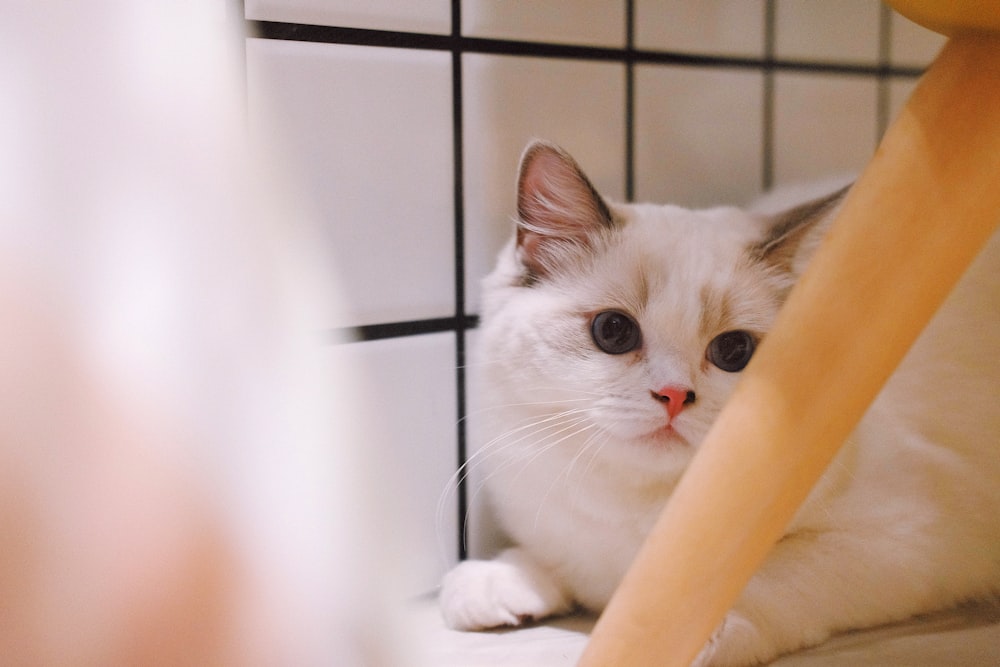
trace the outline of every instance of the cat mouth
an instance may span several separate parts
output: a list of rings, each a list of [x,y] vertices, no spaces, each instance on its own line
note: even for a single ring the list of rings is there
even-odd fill
[[[671,422],[654,430],[642,438],[643,441],[659,447],[686,447],[690,446],[688,440],[677,431]]]

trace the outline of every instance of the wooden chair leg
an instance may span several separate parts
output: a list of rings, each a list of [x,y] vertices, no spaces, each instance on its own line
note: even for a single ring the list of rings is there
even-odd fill
[[[925,75],[844,204],[840,215],[700,450],[642,550],[598,624],[579,664],[584,667],[689,665],[785,529],[789,520],[903,356],[1000,222],[1000,35],[967,33],[954,36]]]

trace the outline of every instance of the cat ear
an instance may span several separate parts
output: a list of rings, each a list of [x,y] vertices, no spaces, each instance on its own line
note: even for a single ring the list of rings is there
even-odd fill
[[[752,254],[756,259],[793,273],[799,273],[806,260],[810,257],[820,241],[833,217],[832,213],[837,209],[851,186],[849,185],[836,192],[800,205],[781,213],[772,216],[767,219],[767,231],[763,239],[753,247]]]
[[[591,247],[596,235],[614,225],[610,211],[596,190],[572,158],[560,148],[552,144],[538,141],[528,146],[522,157],[518,182],[517,199],[518,222],[517,243],[519,258],[527,270],[529,278],[543,277],[584,250]]]

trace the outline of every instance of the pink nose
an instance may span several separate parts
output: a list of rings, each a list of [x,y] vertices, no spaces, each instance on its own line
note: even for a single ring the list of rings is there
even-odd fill
[[[681,412],[685,405],[693,403],[696,398],[695,392],[685,387],[671,386],[666,386],[658,390],[651,392],[654,398],[663,404],[671,419]]]

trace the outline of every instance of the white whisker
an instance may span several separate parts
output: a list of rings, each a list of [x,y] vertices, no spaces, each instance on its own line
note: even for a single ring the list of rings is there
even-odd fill
[[[580,456],[580,452],[585,451],[596,435],[598,435],[602,432],[599,426],[591,422],[582,428],[570,434],[565,436],[555,443],[545,448],[546,450],[573,436],[577,435],[596,428],[595,432],[590,434],[578,453],[574,456],[569,465],[560,472],[552,481],[549,485],[545,493],[539,502],[536,511],[535,520],[534,524],[536,528],[544,505],[550,494],[559,482],[559,480],[565,476],[568,483],[570,476],[567,471],[571,469],[575,460]]]
[[[549,433],[533,444],[541,446],[533,454],[530,459],[524,461],[520,468],[514,475],[515,480],[524,470],[530,467],[535,459],[559,444],[579,433],[591,428],[590,424],[578,429],[581,424],[585,424],[587,418],[578,418],[564,425],[557,431]],[[486,487],[490,479],[507,468],[516,464],[518,460],[511,459],[506,461],[477,483],[470,495],[469,505],[471,506]],[[463,529],[463,536],[467,528],[467,524]],[[561,436],[554,440],[557,436]]]
[[[489,460],[517,448],[519,444],[537,437],[536,444],[541,445],[544,451],[546,441],[587,420],[585,408],[575,408],[539,418],[524,420],[516,426],[484,444],[475,452],[451,475],[438,499],[435,516],[440,546],[444,557],[444,539],[441,531],[447,500],[469,476],[473,470]],[[478,483],[470,496],[468,506],[471,507],[488,480],[500,470],[517,462],[517,458],[506,461],[489,475]],[[462,534],[464,540],[467,533],[468,511],[465,516]]]
[[[552,407],[564,404],[575,403],[593,400],[587,397],[569,399],[538,401],[500,404],[483,407],[470,411],[462,419],[467,420],[471,417],[478,416],[493,411],[522,407],[547,406]]]
[[[528,465],[551,447],[550,439],[560,435],[567,430],[587,421],[587,416],[579,416],[583,411],[576,410],[567,412],[528,424],[512,431],[508,435],[525,429],[529,427],[544,425],[540,429],[523,434],[515,440],[506,443],[494,451],[489,452],[488,456],[494,456],[531,438],[539,438],[532,442],[531,457],[522,468]],[[497,472],[508,466],[515,464],[517,460],[511,459],[488,476],[477,485],[477,491]],[[505,435],[491,441],[496,445],[507,436]],[[566,418],[571,416],[574,418],[567,420]],[[480,450],[477,455],[484,451]],[[477,465],[482,462],[478,460]]]

